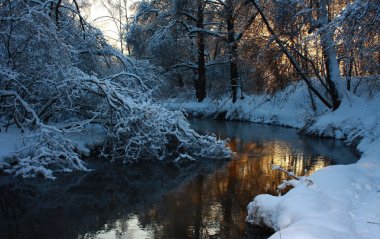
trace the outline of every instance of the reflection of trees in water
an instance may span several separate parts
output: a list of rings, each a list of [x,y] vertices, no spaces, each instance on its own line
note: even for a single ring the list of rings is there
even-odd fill
[[[230,146],[232,150],[239,153],[239,159],[232,160],[225,168],[220,169],[209,175],[201,175],[183,187],[166,195],[147,212],[142,212],[139,216],[143,226],[151,227],[157,238],[242,238],[246,237],[259,239],[266,238],[268,234],[251,227],[247,227],[245,221],[247,203],[252,200],[255,195],[263,193],[275,194],[277,187],[283,180],[287,179],[287,175],[281,172],[271,170],[271,164],[280,165],[284,168],[294,171],[298,175],[304,175],[307,168],[309,174],[322,167],[329,165],[330,161],[325,157],[317,156],[327,151],[323,141],[300,138],[294,130],[264,126],[260,126],[256,136],[242,124],[238,123],[236,128],[233,123],[217,122],[218,130],[213,131],[215,121],[209,122],[202,120],[200,127],[216,132],[223,138],[227,136],[231,138]],[[335,146],[334,150],[343,149]]]
[[[24,180],[7,177],[0,177],[0,238],[78,238],[78,235],[87,235],[82,238],[92,238],[94,232],[105,229],[106,224],[110,231],[116,227],[121,236],[124,230],[128,230],[128,225],[124,222],[129,220],[130,215],[138,213],[159,200],[164,194],[193,178],[200,172],[208,172],[214,170],[219,164],[214,162],[195,163],[179,166],[175,166],[165,163],[141,163],[127,166],[107,164],[90,173],[79,173],[68,175],[60,175],[56,181],[33,179]]]
[[[153,230],[163,238],[208,238],[212,236],[219,238],[242,238],[251,233],[247,229],[245,221],[247,204],[255,195],[265,193],[276,194],[277,187],[283,180],[288,179],[287,175],[281,172],[272,170],[271,165],[275,164],[293,170],[299,175],[304,175],[304,169],[309,168],[308,174],[319,168],[331,164],[326,158],[314,157],[303,152],[294,151],[280,141],[264,143],[255,143],[232,140],[229,144],[233,151],[244,152],[240,153],[240,157],[229,162],[227,166],[209,175],[201,175],[183,187],[163,197],[161,201],[153,206],[150,215],[146,213],[140,216],[145,225],[157,224]],[[257,233],[255,238],[266,238],[264,231]]]

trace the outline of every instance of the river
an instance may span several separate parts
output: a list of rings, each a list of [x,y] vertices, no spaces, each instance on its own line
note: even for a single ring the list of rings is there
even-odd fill
[[[23,238],[71,238],[136,238],[140,239],[151,238],[179,239],[184,238],[267,238],[271,233],[248,225],[245,221],[247,205],[255,195],[264,193],[277,194],[276,188],[287,176],[283,173],[271,170],[271,165],[279,165],[300,175],[309,175],[315,171],[332,164],[347,164],[355,162],[357,158],[351,150],[338,140],[314,138],[299,135],[295,129],[243,122],[234,122],[192,119],[191,126],[200,133],[213,133],[220,139],[230,138],[229,145],[236,155],[231,161],[184,162],[177,165],[163,162],[144,162],[126,165],[97,160],[95,156],[89,159],[89,163],[95,170],[89,173],[76,173],[59,175],[57,180],[30,179],[26,180],[0,175],[0,238],[14,239]]]

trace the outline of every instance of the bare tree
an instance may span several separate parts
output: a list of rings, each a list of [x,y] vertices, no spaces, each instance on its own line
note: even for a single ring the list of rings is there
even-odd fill
[[[107,14],[103,16],[97,17],[99,18],[93,20],[94,22],[99,21],[107,22],[114,26],[116,31],[117,39],[111,39],[117,42],[118,46],[122,53],[130,54],[130,48],[128,44],[125,39],[126,34],[129,30],[130,24],[131,19],[129,6],[131,4],[129,0],[99,0],[103,8],[106,10]],[[109,38],[111,37],[110,34],[107,34]]]

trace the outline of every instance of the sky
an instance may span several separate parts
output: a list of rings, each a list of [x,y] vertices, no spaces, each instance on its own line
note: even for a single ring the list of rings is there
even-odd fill
[[[117,41],[113,39],[117,39],[119,38],[116,24],[109,18],[111,15],[107,10],[102,3],[102,1],[106,4],[107,0],[89,0],[90,3],[89,3],[91,7],[85,11],[84,12],[85,16],[92,25],[100,29],[110,43],[111,44],[117,47],[118,47]],[[129,8],[127,9],[129,9],[132,4],[136,2],[139,2],[141,0],[127,0]],[[110,0],[114,2],[120,1],[124,1],[122,0]],[[131,16],[131,11],[129,11],[128,15]]]

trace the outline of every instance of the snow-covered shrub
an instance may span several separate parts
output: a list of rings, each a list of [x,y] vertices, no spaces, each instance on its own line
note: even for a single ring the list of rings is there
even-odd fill
[[[0,169],[9,174],[20,175],[26,177],[32,177],[39,176],[47,178],[54,179],[53,172],[71,172],[74,170],[88,171],[84,162],[80,159],[80,155],[75,150],[76,143],[60,134],[44,129],[40,129],[36,134],[27,136],[26,138],[35,142],[30,145],[18,150],[12,158],[8,158],[1,162],[0,163]]]
[[[112,146],[112,152],[118,155],[126,155],[124,160],[130,161],[138,160],[142,158],[155,159],[161,160],[168,158],[177,161],[181,159],[187,159],[194,160],[199,157],[218,158],[224,158],[228,156],[229,152],[223,148],[225,141],[217,141],[214,136],[201,136],[191,129],[187,121],[182,112],[178,111],[168,111],[157,105],[147,102],[132,109],[131,116],[120,120],[116,126],[114,134],[109,134],[107,138],[110,142]],[[122,154],[117,152],[122,151]]]

